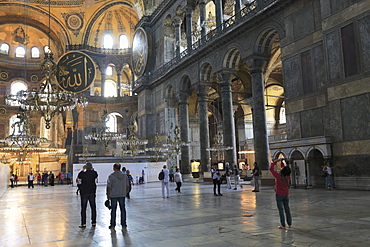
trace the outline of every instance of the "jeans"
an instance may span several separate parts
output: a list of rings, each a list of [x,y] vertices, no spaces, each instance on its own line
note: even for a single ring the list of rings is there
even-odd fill
[[[181,190],[182,182],[176,182],[176,184],[177,186],[175,190],[179,192],[180,194]]]
[[[235,183],[235,187],[236,189],[239,184],[239,180],[240,176],[239,175],[235,175],[234,177]]]
[[[169,182],[166,182],[162,181],[162,196],[164,199],[165,195],[165,188],[167,191],[167,197],[169,197]]]
[[[329,189],[330,186],[330,189],[333,189],[332,180],[332,175],[331,174],[327,174],[326,179],[326,189]]]
[[[96,223],[96,203],[95,199],[96,197],[95,193],[91,193],[93,194],[81,194],[81,225],[86,225],[86,216],[87,202],[89,202],[91,209],[91,218],[92,224]]]
[[[289,196],[284,196],[276,195],[276,199],[277,205],[279,211],[280,221],[281,225],[285,227],[285,221],[284,210],[286,215],[287,221],[287,223],[290,227],[292,224],[292,219],[290,211],[289,202]]]
[[[228,188],[231,189],[231,176],[226,175],[227,185]]]
[[[28,188],[32,187],[33,188],[34,188],[33,181],[34,180],[28,180]]]
[[[215,195],[216,193],[216,185],[217,187],[218,194],[221,194],[220,191],[221,180],[217,179],[213,179],[214,188],[213,189]]]
[[[110,226],[116,227],[116,219],[117,203],[119,203],[121,214],[121,224],[122,226],[126,226],[126,216],[125,201],[125,197],[119,197],[115,198],[111,198],[111,215]]]
[[[259,176],[255,176],[253,177],[255,189],[253,190],[259,191]]]

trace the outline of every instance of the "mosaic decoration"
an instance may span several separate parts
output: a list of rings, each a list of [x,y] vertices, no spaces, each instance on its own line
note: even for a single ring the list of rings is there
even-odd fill
[[[4,115],[6,113],[6,109],[4,108],[0,108],[0,115]]]
[[[85,3],[85,0],[51,0],[50,3],[50,5],[62,6],[69,5],[67,6],[77,5],[81,5]],[[18,0],[21,2],[36,4],[43,5],[49,5],[49,0]]]
[[[70,13],[62,13],[62,17],[63,17],[69,30],[71,30],[72,31],[74,35],[78,36],[80,31],[82,28],[84,24],[83,17],[84,19],[84,12],[76,13],[77,12],[72,12]]]
[[[126,32],[126,29],[124,25],[123,24],[122,19],[118,11],[116,10],[114,10],[114,14],[117,22],[118,24],[118,32],[124,32],[122,33]]]
[[[113,27],[112,20],[113,16],[112,11],[108,11],[106,16],[105,23],[105,30],[104,28],[105,33],[113,33]]]
[[[8,79],[8,73],[6,72],[2,72],[0,73],[0,77],[3,81],[4,80]]]
[[[25,32],[23,28],[21,26],[17,28],[16,28],[13,33],[14,37],[14,41],[20,44],[21,44],[25,45],[29,43],[28,38],[28,37]]]

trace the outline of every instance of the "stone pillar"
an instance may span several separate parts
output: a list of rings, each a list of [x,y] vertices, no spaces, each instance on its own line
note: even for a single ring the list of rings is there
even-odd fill
[[[186,17],[186,28],[187,46],[188,52],[190,53],[192,49],[192,20],[193,8],[189,5],[185,7]]]
[[[209,133],[208,110],[208,83],[206,82],[202,82],[199,84],[198,91],[199,116],[200,136],[200,142],[201,164],[201,172],[206,172],[210,171],[210,151],[206,149],[210,149]]]
[[[252,89],[253,107],[252,111],[253,121],[254,146],[255,154],[255,159],[261,169],[266,170],[268,169],[270,164],[269,153],[269,147],[267,131],[266,115],[266,111],[264,89],[264,78],[263,73],[266,62],[266,60],[262,58],[252,58],[248,60],[247,64],[250,68],[250,71],[252,83]]]
[[[102,69],[101,72],[101,96],[104,97],[105,89],[105,84],[106,76],[105,69]]]
[[[234,112],[233,107],[231,86],[232,86],[231,80],[235,72],[231,71],[224,70],[217,73],[220,80],[221,91],[222,103],[223,127],[223,142],[224,146],[228,146],[233,147],[233,149],[225,151],[225,162],[228,162],[233,165],[237,165],[236,146],[235,127]]]
[[[201,34],[201,38],[205,37],[207,33],[207,27],[205,22],[206,20],[206,4],[205,0],[201,0],[199,1],[200,17]]]
[[[216,15],[216,26],[217,30],[215,31],[219,32],[223,29],[222,28],[221,26],[224,21],[223,15],[222,0],[215,0],[214,3],[215,1]]]
[[[234,9],[236,17],[236,20],[240,20],[241,18],[241,9],[242,3],[241,5],[241,0],[234,0],[235,4],[235,9]]]
[[[175,16],[173,20],[175,27],[175,32],[176,48],[175,53],[176,51],[176,57],[180,57],[180,51],[181,33],[181,28],[182,20],[179,16]]]
[[[179,107],[180,121],[180,138],[182,142],[190,143],[189,136],[189,124],[188,101],[188,97],[189,97],[187,93],[181,92],[180,95]],[[188,146],[182,146],[181,149],[181,171],[183,174],[187,174],[191,173],[190,166],[190,147]]]
[[[116,84],[117,88],[117,97],[120,97],[121,95],[121,74],[117,73],[117,86]]]

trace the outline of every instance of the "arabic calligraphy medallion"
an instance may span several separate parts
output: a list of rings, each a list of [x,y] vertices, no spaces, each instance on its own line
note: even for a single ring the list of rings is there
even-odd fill
[[[82,92],[88,89],[94,81],[96,72],[94,64],[92,59],[86,54],[82,52],[78,51],[71,51],[66,53],[58,60],[57,67],[56,76],[59,87],[64,90],[69,92],[78,93]]]

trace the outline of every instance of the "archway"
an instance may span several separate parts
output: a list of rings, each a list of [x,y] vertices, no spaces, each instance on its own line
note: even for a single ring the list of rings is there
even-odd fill
[[[317,149],[312,149],[314,150],[311,150],[308,156],[308,162],[307,160],[309,172],[309,183],[314,187],[326,188],[325,187],[325,177],[321,177],[321,172],[323,168],[324,162],[324,158],[322,153]]]
[[[307,180],[308,174],[307,165],[303,155],[300,151],[296,150],[291,154],[291,158],[292,170],[292,178],[291,182],[294,187],[301,187],[308,188],[309,184]]]

